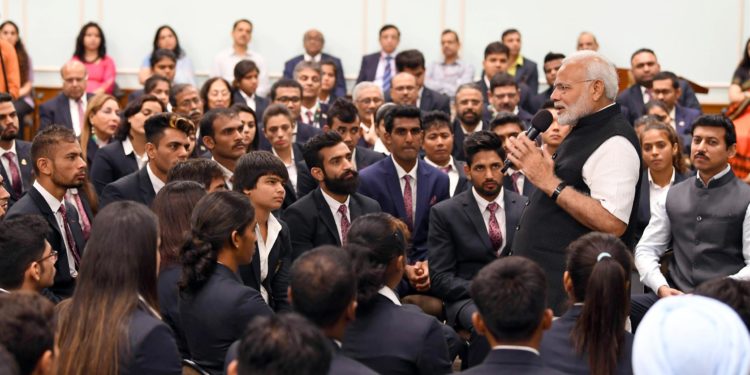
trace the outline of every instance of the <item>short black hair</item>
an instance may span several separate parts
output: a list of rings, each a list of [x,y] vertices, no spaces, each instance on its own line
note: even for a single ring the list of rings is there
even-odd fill
[[[188,135],[195,133],[195,126],[189,119],[174,113],[159,113],[152,116],[145,121],[144,128],[147,142],[156,145],[164,134],[167,128],[172,128],[178,130]]]
[[[490,123],[489,129],[493,132],[495,128],[509,124],[515,124],[519,127],[520,131],[525,131],[525,125],[518,115],[508,112],[498,112],[492,119]]]
[[[735,127],[732,121],[727,117],[723,115],[702,115],[695,119],[692,125],[691,135],[693,135],[696,127],[720,127],[725,129],[725,142],[727,148],[735,144],[736,142],[736,136]]]
[[[417,106],[403,105],[396,105],[392,110],[388,111],[385,115],[385,129],[387,133],[391,133],[393,129],[394,125],[395,119],[400,118],[404,118],[419,119],[420,124],[420,128],[422,128],[421,110]]]
[[[207,111],[201,119],[200,124],[200,137],[208,136],[213,138],[215,134],[214,123],[218,118],[232,118],[237,116],[237,112],[230,108],[215,108]]]
[[[396,104],[391,102],[387,102],[380,106],[377,110],[374,117],[375,126],[378,126],[379,123],[385,119],[386,115],[390,112],[397,106]]]
[[[251,29],[254,27],[252,22],[250,20],[246,19],[242,18],[244,19],[240,19],[234,22],[232,30],[236,29],[239,24],[242,23],[247,23],[250,25]]]
[[[675,73],[668,71],[661,71],[655,75],[652,80],[652,81],[663,80],[671,80],[672,82],[672,88],[676,90],[680,88],[679,83],[679,79]]]
[[[488,56],[494,54],[504,54],[509,57],[510,51],[507,46],[500,42],[496,41],[497,42],[492,42],[487,45],[484,51],[484,59],[487,59]]]
[[[393,29],[397,31],[397,34],[400,38],[400,31],[395,25],[391,24],[386,24],[382,26],[379,31],[379,36],[381,36],[383,32],[384,32],[390,29]]]
[[[505,38],[507,36],[511,34],[519,34],[520,36],[520,31],[514,28],[509,28],[502,32],[501,36],[501,40]]]
[[[565,55],[561,53],[551,52],[550,52],[545,55],[544,60],[544,64],[545,64],[551,61],[564,59]]]
[[[42,258],[45,247],[45,240],[50,231],[47,221],[39,215],[24,215],[16,218],[0,221],[0,287],[7,290],[18,289],[23,285],[25,271],[31,263]]]
[[[750,282],[742,280],[738,280],[727,277],[720,277],[715,279],[707,281],[699,285],[694,291],[695,294],[713,298],[726,304],[736,311],[750,332]]]
[[[470,83],[465,83],[458,86],[456,90],[456,97],[461,91],[466,90],[475,90],[479,92],[480,93],[484,94],[482,89],[480,85],[475,82],[468,82]]]
[[[235,66],[233,70],[234,78],[235,82],[239,82],[244,76],[253,71],[260,73],[259,69],[257,65],[254,61],[245,59],[238,62]]]
[[[72,143],[79,142],[73,130],[69,128],[59,125],[52,125],[40,130],[39,130],[33,139],[31,147],[31,155],[33,168],[35,176],[39,176],[40,172],[38,169],[37,162],[40,158],[52,158],[52,148],[58,146],[61,142]]]
[[[518,89],[518,85],[515,80],[510,74],[506,73],[496,73],[490,80],[490,85],[489,89],[490,93],[494,92],[495,88],[499,87],[503,87],[512,86]]]
[[[270,104],[264,111],[262,116],[263,120],[264,128],[270,118],[277,116],[282,115],[288,118],[292,126],[294,126],[295,120],[293,115],[289,109],[285,105],[281,104]]]
[[[201,158],[196,158],[179,162],[169,169],[167,176],[167,183],[175,181],[193,181],[199,183],[207,190],[210,186],[212,181],[217,178],[223,178],[224,175],[219,163],[211,159]]]
[[[271,102],[275,101],[277,96],[276,91],[279,88],[298,88],[301,98],[303,89],[300,83],[293,79],[286,78],[282,78],[277,81],[271,86],[269,94],[269,98]]]
[[[161,60],[165,58],[172,60],[176,64],[177,60],[177,56],[175,54],[172,50],[164,49],[158,49],[153,51],[151,55],[149,61],[151,69]]]
[[[330,106],[327,113],[327,124],[332,127],[335,118],[344,123],[350,123],[357,122],[358,118],[358,111],[355,105],[349,100],[345,98],[337,98]]]
[[[469,167],[472,165],[474,156],[479,152],[484,151],[495,151],[501,159],[505,160],[506,154],[502,146],[502,143],[499,137],[493,132],[485,130],[481,130],[468,135],[463,142],[464,151],[466,155],[466,162]]]
[[[333,60],[325,58],[322,58],[319,64],[321,68],[321,72],[323,66],[330,66],[333,68],[334,76],[335,78],[338,73],[338,68],[336,64]]]
[[[6,93],[2,92],[4,93],[0,93],[0,103],[8,102],[12,102],[13,101],[13,97],[10,94]]]
[[[426,131],[432,128],[436,128],[440,127],[447,126],[453,135],[453,128],[451,123],[450,118],[445,112],[439,110],[436,110],[425,113],[422,119],[422,128]]]
[[[45,351],[54,351],[54,305],[42,295],[35,293],[7,293],[0,295],[0,345],[5,347],[15,358],[21,374],[31,374]]]
[[[457,42],[460,43],[460,40],[458,35],[457,32],[451,29],[446,29],[442,31],[441,36],[441,37],[447,34],[453,34],[455,37]]]
[[[634,52],[631,56],[631,62],[637,54],[646,53],[652,54],[655,58],[656,56],[655,52],[651,49],[647,48],[640,48]]]
[[[239,375],[263,374],[268,375],[315,375],[328,373],[332,356],[329,342],[320,330],[302,317],[294,313],[285,313],[268,316],[260,316],[255,318],[249,323],[241,337],[237,353],[237,369]]]
[[[531,260],[518,256],[509,256],[494,261],[482,268],[472,281],[470,289],[470,294],[490,333],[499,341],[509,343],[525,341],[531,338],[537,329],[542,319],[546,308],[547,286],[545,274],[541,267]]]
[[[402,72],[406,69],[412,69],[425,68],[425,59],[423,54],[419,51],[415,49],[411,49],[409,50],[405,50],[398,53],[395,58],[395,64],[397,72]]]
[[[169,101],[172,107],[176,107],[177,105],[177,95],[178,95],[185,90],[189,88],[195,88],[195,86],[191,84],[181,83],[179,84],[175,84],[171,86],[169,96]]]
[[[304,253],[297,258],[292,265],[290,272],[289,286],[292,292],[292,305],[294,309],[319,327],[326,328],[336,323],[349,305],[356,298],[357,286],[357,278],[352,264],[351,257],[344,249],[333,246],[325,245]]]
[[[320,150],[338,145],[338,144],[343,142],[343,139],[339,133],[334,131],[329,131],[329,132],[318,134],[308,140],[302,147],[303,155],[306,164],[308,168],[323,168],[323,161],[320,154]]]
[[[167,83],[171,90],[171,81],[167,77],[157,74],[155,74],[150,77],[144,82],[144,94],[148,94],[155,89],[159,82],[163,82]]]
[[[249,190],[254,189],[261,176],[272,175],[277,176],[285,181],[289,180],[288,172],[283,162],[269,151],[253,151],[240,157],[235,168],[234,176],[233,190],[241,193],[245,190]]]

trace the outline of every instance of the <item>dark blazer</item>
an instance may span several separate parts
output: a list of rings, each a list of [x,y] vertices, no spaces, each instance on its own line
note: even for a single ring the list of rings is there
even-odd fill
[[[86,159],[89,170],[93,167],[93,163],[98,152],[99,148],[98,144],[91,138],[90,138],[87,143]]]
[[[578,305],[574,305],[558,319],[554,320],[550,329],[544,333],[540,348],[540,352],[542,359],[546,365],[550,367],[568,374],[589,374],[588,356],[580,357],[576,352],[570,335],[582,311],[582,306]],[[624,342],[621,348],[621,357],[614,373],[624,375],[633,373],[631,357],[632,357],[633,334],[625,332]]]
[[[528,109],[530,113],[536,113],[544,104],[546,102],[550,100],[552,92],[554,91],[554,88],[551,86],[545,90],[537,95],[530,98],[529,102]]]
[[[450,106],[450,98],[447,96],[436,91],[432,90],[425,86],[423,89],[422,94],[420,100],[420,110],[425,111],[431,111],[438,110],[443,112],[449,116],[451,115]]]
[[[645,105],[643,101],[643,95],[640,84],[634,84],[620,93],[617,98],[617,103],[627,108],[628,110],[628,118],[632,125],[640,116],[645,115]],[[678,105],[695,109],[701,111],[701,107],[698,101],[695,93],[691,86],[685,80],[679,80],[679,83],[682,93],[678,101]]]
[[[126,200],[139,202],[149,207],[156,195],[147,171],[147,165],[142,168],[105,186],[100,197],[101,208],[112,202]]]
[[[160,271],[158,276],[157,287],[160,313],[164,322],[172,329],[178,350],[183,358],[190,358],[190,354],[187,348],[187,344],[183,327],[180,320],[179,303],[179,290],[178,283],[181,277],[182,269],[180,264],[172,264]]]
[[[459,179],[457,184],[451,196],[452,197],[470,189],[472,186],[471,182],[468,179],[464,171],[464,166],[467,165],[465,161],[455,160],[454,158],[454,164],[456,165],[457,171],[459,175]]]
[[[530,197],[533,192],[538,189],[527,179],[529,178],[524,177],[524,181],[522,189],[523,190],[519,193],[525,197]],[[509,191],[515,192],[515,188],[513,185],[512,177],[507,174],[503,176],[503,182],[504,190]]]
[[[69,99],[61,91],[57,96],[40,105],[39,109],[40,119],[40,130],[45,128],[53,124],[61,125],[73,130],[69,101]],[[94,94],[87,93],[87,99],[91,98]]]
[[[531,122],[533,118],[533,115],[522,108],[521,108],[519,104],[518,111],[518,117],[524,122],[527,129],[531,127]]]
[[[90,172],[91,180],[96,190],[97,194],[101,195],[106,185],[134,172],[138,171],[138,164],[134,154],[125,155],[122,141],[116,140],[97,151],[95,159]]]
[[[129,352],[121,354],[119,374],[137,375],[142,374],[169,374],[178,375],[182,373],[181,358],[169,327],[158,318],[148,311],[146,307],[139,304],[138,308],[133,312],[128,326]]]
[[[498,349],[496,350],[491,350],[484,361],[479,365],[462,372],[463,374],[480,375],[509,374],[538,375],[562,375],[562,373],[546,366],[541,357],[529,351],[512,349]]]
[[[676,130],[682,141],[683,151],[689,154],[692,137],[693,122],[702,114],[701,111],[688,107],[686,107],[676,104],[675,109],[675,120]]]
[[[258,133],[256,136],[263,134],[262,129],[262,123],[263,113],[270,104],[269,100],[256,94],[254,98],[255,103],[256,125],[257,130],[258,128]],[[239,89],[234,89],[232,92],[232,104],[237,103],[246,104],[244,97],[240,94]]]
[[[461,161],[465,161],[466,157],[464,151],[463,144],[465,136],[458,118],[453,120],[453,147],[452,154],[454,158]],[[490,123],[491,117],[488,111],[484,109],[483,113],[482,126],[480,130],[489,130]]]
[[[253,256],[251,263],[247,265],[240,265],[239,270],[239,275],[243,283],[254,290],[260,291],[261,283],[269,294],[269,306],[278,312],[283,311],[291,311],[291,305],[287,298],[287,291],[289,283],[289,270],[291,266],[292,246],[289,227],[284,221],[279,220],[282,227],[281,231],[269,253],[268,262],[268,271],[266,279],[261,281],[260,257],[256,241],[256,250]]]
[[[345,97],[347,92],[345,77],[343,71],[343,66],[340,59],[326,53],[321,53],[321,62],[326,61],[332,61],[336,68],[336,83],[332,94],[335,97]],[[293,75],[294,69],[298,63],[304,60],[304,55],[299,55],[285,62],[285,65],[283,74],[284,78],[293,79]]]
[[[360,171],[365,168],[386,157],[387,156],[379,152],[374,151],[366,147],[358,145],[356,148],[355,158],[356,166],[357,170]]]
[[[429,165],[422,160],[418,158],[416,199],[414,203],[416,207],[412,232],[412,253],[408,255],[410,261],[427,259],[427,243],[430,208],[437,203],[449,198],[449,177],[441,171]],[[360,185],[359,192],[377,201],[383,211],[403,220],[407,220],[400,185],[393,158],[389,157],[383,159],[360,172]]]
[[[56,299],[62,299],[72,296],[76,281],[71,277],[64,239],[65,234],[60,231],[55,215],[39,191],[32,186],[23,197],[14,204],[6,214],[6,219],[12,219],[22,215],[40,215],[46,219],[50,228],[45,238],[54,250],[58,251],[59,256],[55,266],[56,272],[53,285],[49,290]],[[79,222],[77,210],[73,205],[66,203],[66,207],[69,225],[80,255],[83,257],[86,242]],[[87,199],[85,195],[80,195],[86,213],[89,218],[94,217]]]
[[[180,318],[183,325],[189,350],[193,359],[199,366],[213,374],[221,374],[227,349],[235,340],[239,339],[248,323],[256,316],[268,316],[273,313],[265,303],[258,291],[242,284],[240,277],[225,266],[217,263],[214,271],[207,282],[196,294],[192,295],[183,292],[179,293],[179,304]]]
[[[330,339],[331,350],[333,354],[328,375],[375,375],[377,373],[368,367],[359,362],[344,355],[336,342]]]
[[[638,210],[636,218],[636,240],[639,240],[650,220],[651,213],[650,208],[650,191],[648,169],[645,167],[641,179],[639,201],[638,206]],[[677,184],[691,176],[691,173],[682,174],[675,171],[674,182],[673,184]],[[696,175],[692,174],[693,178]]]
[[[446,341],[441,329],[441,325],[434,317],[397,305],[382,295],[377,295],[369,306],[359,306],[357,313],[357,319],[347,327],[343,342],[342,353],[382,374],[443,374],[452,372]]]
[[[535,96],[538,92],[539,81],[538,70],[537,64],[533,61],[524,57],[523,60],[523,65],[516,67],[515,81],[520,84],[524,84],[528,88],[529,92],[529,96]]]
[[[381,52],[379,51],[374,53],[363,56],[360,69],[356,83],[364,81],[374,81],[375,79],[377,68],[381,54]],[[395,70],[392,74],[395,75]]]
[[[297,143],[301,145],[305,144],[308,140],[316,135],[321,134],[322,130],[320,128],[316,128],[310,125],[301,122],[297,122],[297,131],[295,143]]]
[[[15,140],[17,164],[20,174],[22,185],[22,189],[25,194],[32,186],[34,178],[33,171],[33,161],[31,158],[31,144],[32,143],[20,140]],[[0,174],[3,178],[3,185],[8,193],[10,194],[9,202],[9,206],[11,206],[23,196],[23,194],[19,195],[12,189],[12,182],[10,174],[5,172],[5,168],[0,166]]]
[[[461,307],[470,298],[469,287],[472,279],[481,268],[498,258],[497,249],[492,248],[486,224],[471,188],[455,196],[451,199],[439,203],[432,208],[430,217],[428,246],[429,250],[429,262],[432,292],[446,303],[448,320],[452,322],[460,307],[451,308],[451,303],[462,302]],[[505,245],[501,250],[501,255],[509,255],[517,225],[526,203],[526,198],[512,191],[503,188],[503,199],[505,218]]]
[[[326,245],[341,246],[342,242],[333,216],[320,188],[318,188],[298,200],[284,211],[283,219],[290,227],[295,228],[291,233],[292,261],[305,252],[319,246]],[[378,202],[359,193],[350,195],[349,208],[350,222],[363,215],[382,211]]]

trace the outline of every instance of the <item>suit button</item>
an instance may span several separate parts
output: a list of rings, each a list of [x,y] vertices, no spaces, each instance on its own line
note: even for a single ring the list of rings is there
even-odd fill
[[[525,206],[528,206],[529,205],[529,201],[526,201],[525,204]]]
[[[517,225],[515,228],[516,231],[520,230],[520,225]]]
[[[700,216],[698,216],[697,219],[698,222],[702,221],[702,217]]]

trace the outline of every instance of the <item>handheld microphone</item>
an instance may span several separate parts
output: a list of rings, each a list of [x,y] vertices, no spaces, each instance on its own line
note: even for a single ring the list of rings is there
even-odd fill
[[[554,120],[551,112],[547,110],[543,109],[536,113],[531,122],[532,127],[526,133],[528,138],[533,141],[542,133],[546,131],[550,126]],[[501,171],[504,175],[508,169],[513,165],[509,158],[505,159],[503,169],[502,167]]]

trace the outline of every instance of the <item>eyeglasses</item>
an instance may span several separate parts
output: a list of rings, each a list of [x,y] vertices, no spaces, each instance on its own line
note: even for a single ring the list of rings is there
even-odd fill
[[[285,97],[280,97],[276,99],[277,102],[286,104],[291,102],[292,103],[297,103],[301,102],[301,98],[299,97],[289,97],[283,96]]]
[[[52,250],[50,254],[36,261],[38,263],[40,263],[50,258],[54,258],[54,261],[57,261],[59,252],[55,250]]]
[[[555,91],[560,91],[561,93],[565,93],[572,89],[572,85],[580,83],[595,81],[595,79],[588,79],[586,80],[579,81],[568,83],[557,83],[553,85],[554,92]]]

